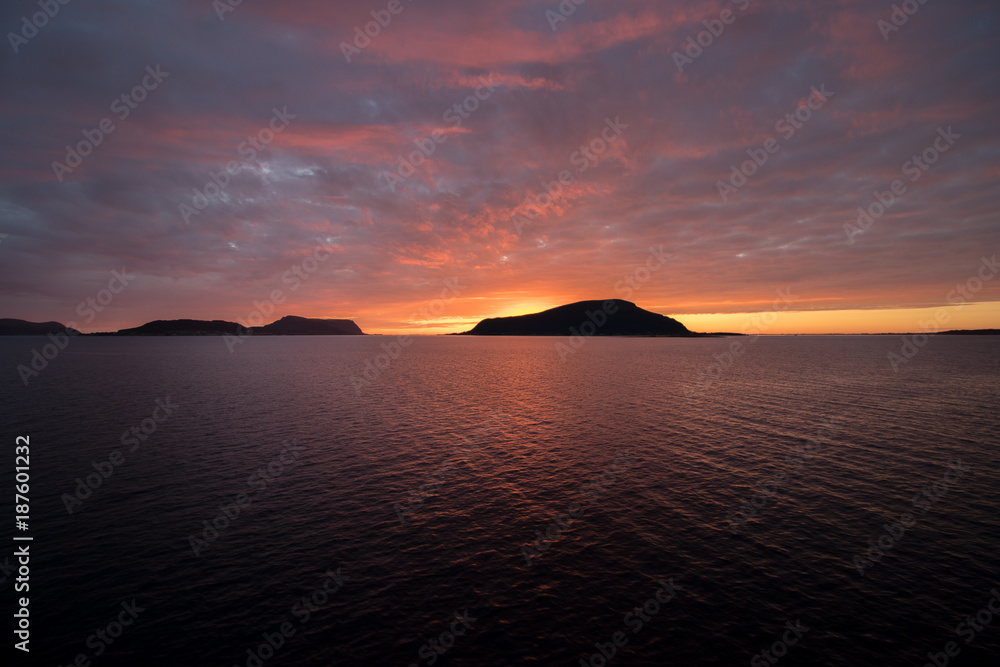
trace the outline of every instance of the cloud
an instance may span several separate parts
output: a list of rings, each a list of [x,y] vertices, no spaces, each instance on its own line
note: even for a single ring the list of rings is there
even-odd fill
[[[283,314],[355,318],[365,330],[399,330],[418,304],[434,297],[442,281],[458,274],[469,287],[442,317],[443,328],[497,313],[615,294],[615,283],[641,263],[652,244],[676,254],[676,263],[650,280],[632,299],[665,312],[743,312],[767,300],[775,288],[795,285],[803,310],[931,307],[996,248],[1000,98],[994,75],[1000,65],[999,9],[985,1],[925,5],[886,41],[875,23],[892,8],[852,1],[755,3],[649,2],[584,3],[553,31],[545,15],[558,2],[408,2],[350,64],[340,46],[386,5],[349,2],[245,2],[220,21],[209,2],[164,3],[105,1],[67,6],[27,44],[0,59],[0,139],[6,149],[0,155],[0,286],[5,316],[64,321],[124,263],[141,277],[92,327],[108,330],[162,317],[242,318],[320,238],[333,239],[340,250],[289,298]],[[962,136],[854,245],[845,236],[846,225],[949,125]],[[717,183],[771,136],[782,145],[726,202],[720,199]],[[670,56],[728,7],[736,17],[680,74]],[[106,117],[117,126],[61,183],[52,168]],[[159,64],[171,75],[121,120],[112,102],[141,82],[146,67]],[[836,94],[786,140],[775,127],[823,84]],[[187,224],[180,209],[233,159],[240,163],[226,186]],[[519,229],[513,217],[566,172],[574,179],[541,214]],[[248,160],[239,147],[266,127],[275,107],[296,117]],[[600,144],[608,118],[629,126],[592,161],[585,151]],[[387,178],[424,146],[433,148],[400,183]],[[0,8],[0,25],[18,26],[25,7]],[[496,82],[486,99],[474,97],[484,78]],[[981,292],[982,301],[1000,300],[996,284]]]

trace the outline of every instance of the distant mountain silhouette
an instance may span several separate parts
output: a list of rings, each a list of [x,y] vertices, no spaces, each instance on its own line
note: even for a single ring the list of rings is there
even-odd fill
[[[628,301],[615,299],[604,301],[583,301],[554,308],[542,312],[525,315],[484,319],[465,335],[550,336],[591,335],[600,336],[657,336],[692,337],[702,335],[690,331],[680,322],[669,317],[645,310]]]
[[[287,316],[267,325],[246,329],[238,323],[220,320],[198,320],[188,319],[151,321],[138,327],[123,329],[116,332],[105,332],[90,334],[82,334],[74,329],[69,329],[58,322],[34,323],[16,319],[0,319],[0,336],[17,335],[47,335],[51,333],[66,333],[70,335],[109,336],[201,336],[244,335],[248,332],[253,335],[364,335],[363,331],[350,319],[317,319],[292,316]]]
[[[982,329],[978,330],[952,330],[939,332],[940,335],[1000,335],[1000,329]]]
[[[287,316],[267,325],[246,329],[239,323],[217,320],[208,321],[198,320],[157,320],[135,328],[121,330],[109,335],[130,336],[152,335],[157,336],[243,335],[248,331],[253,335],[364,335],[363,331],[351,320],[339,319],[317,319],[292,316]]]
[[[69,329],[63,324],[56,322],[52,322],[36,323],[18,319],[0,319],[0,335],[4,336],[23,335],[39,335],[43,336],[53,333],[66,334],[75,335],[80,333],[74,329]]]
[[[266,335],[365,335],[356,323],[348,319],[315,319],[293,316],[286,316],[277,321],[262,327],[255,327],[250,330],[255,334]]]
[[[210,321],[185,319],[177,320],[156,320],[137,327],[120,330],[108,335],[129,336],[195,336],[218,335],[237,335],[243,331],[243,327],[237,323],[219,320]]]

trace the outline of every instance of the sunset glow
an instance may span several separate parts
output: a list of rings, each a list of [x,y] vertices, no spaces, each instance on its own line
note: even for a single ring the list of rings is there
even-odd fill
[[[82,331],[107,331],[171,317],[247,321],[251,315],[351,318],[368,333],[443,333],[467,330],[483,317],[522,314],[585,299],[622,298],[681,320],[693,330],[740,329],[750,313],[766,313],[777,289],[797,296],[771,333],[912,331],[928,310],[949,305],[948,293],[974,277],[997,251],[1000,184],[996,50],[992,44],[998,9],[992,3],[927,3],[901,29],[882,35],[890,5],[853,2],[586,2],[559,20],[548,15],[559,3],[527,1],[409,3],[359,49],[356,28],[372,21],[368,4],[317,1],[291,3],[244,2],[221,17],[208,1],[63,13],[34,38],[7,55],[6,88],[32,94],[4,95],[0,199],[5,316],[75,323]],[[955,328],[1000,327],[1000,280],[984,279],[950,323]],[[90,321],[78,308],[123,267],[137,277]],[[724,10],[732,20],[696,57],[678,57]],[[141,37],[130,32],[130,12],[160,15]],[[208,61],[183,36],[196,33],[216,47]],[[439,310],[429,311],[448,280],[461,286]],[[649,271],[650,248],[670,257]]]

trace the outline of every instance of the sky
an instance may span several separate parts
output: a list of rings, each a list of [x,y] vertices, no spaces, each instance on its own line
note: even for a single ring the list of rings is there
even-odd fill
[[[1000,236],[1000,9],[994,0],[888,2],[844,0],[641,1],[425,0],[390,1],[146,0],[10,0],[0,10],[0,317],[69,323],[84,331],[110,331],[161,318],[225,319],[251,325],[288,315],[352,319],[367,333],[440,333],[467,330],[482,318],[527,313],[579,300],[623,298],[701,331],[739,331],[766,314],[764,333],[907,332],[934,320],[944,328],[1000,328],[1000,280],[995,262]]]

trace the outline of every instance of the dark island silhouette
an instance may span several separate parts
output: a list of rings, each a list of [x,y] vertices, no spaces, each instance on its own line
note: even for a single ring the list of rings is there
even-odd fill
[[[481,321],[471,330],[458,335],[508,336],[636,336],[697,337],[707,335],[692,332],[675,319],[643,309],[631,302],[618,299],[583,301],[557,307],[538,313],[517,316],[490,318]]]
[[[628,301],[614,299],[605,301],[582,301],[527,315],[483,319],[470,331],[449,335],[515,336],[569,336],[714,337],[741,336],[746,334],[724,332],[702,333],[692,332],[675,319],[645,310]],[[85,334],[56,321],[37,323],[19,319],[0,318],[0,336],[40,336],[59,335],[82,336],[204,336],[289,335],[293,336],[332,335],[366,335],[352,319],[323,319],[286,316],[267,325],[245,328],[239,323],[222,320],[156,320],[139,326],[116,331]],[[957,336],[1000,336],[1000,329],[939,331],[936,335]],[[903,333],[873,333],[869,334],[809,334],[814,335],[872,335],[881,336],[914,335]]]
[[[939,332],[942,335],[1000,335],[1000,329],[981,329],[977,330],[954,330]]]
[[[251,329],[255,334],[264,335],[365,335],[354,321],[347,319],[318,319],[293,316],[286,316],[266,326]]]
[[[245,335],[248,331],[253,335],[364,335],[363,331],[351,320],[341,319],[317,319],[294,316],[285,316],[279,320],[263,326],[244,328],[241,324],[220,320],[205,321],[199,320],[157,320],[132,329],[124,329],[107,335],[130,336],[150,336]]]
[[[365,335],[355,322],[348,319],[321,319],[287,316],[264,326],[245,328],[239,323],[220,320],[196,320],[190,319],[168,320],[156,320],[137,327],[124,329],[114,332],[103,332],[83,334],[58,322],[35,323],[14,319],[0,319],[0,336],[14,336],[18,335],[41,336],[56,334],[91,336],[212,336],[279,335]]]
[[[243,327],[237,323],[220,320],[204,321],[206,320],[180,319],[178,320],[156,320],[137,327],[122,329],[116,332],[102,332],[90,335],[117,336],[195,336],[218,335],[237,335],[243,331]]]
[[[18,319],[0,319],[0,335],[11,336],[44,336],[57,333],[60,334],[81,335],[79,331],[67,327],[57,322],[52,321],[50,322],[36,323]]]

